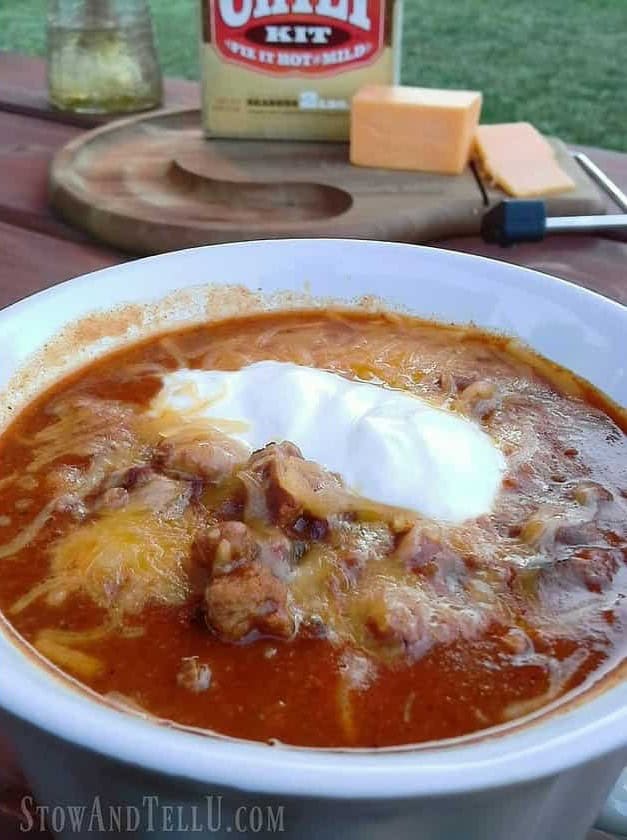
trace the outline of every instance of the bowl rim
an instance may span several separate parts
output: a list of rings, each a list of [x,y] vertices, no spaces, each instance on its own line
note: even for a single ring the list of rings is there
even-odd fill
[[[0,668],[0,706],[12,715],[80,748],[162,775],[265,794],[343,799],[396,799],[500,788],[548,776],[627,746],[627,682],[612,686],[562,714],[474,742],[386,751],[337,751],[265,744],[205,735],[157,724],[113,709],[50,677],[38,663],[30,661],[6,633],[0,631],[0,647],[18,667],[19,679],[12,678],[7,667]],[[24,298],[0,311],[0,327],[10,319],[24,316],[33,304],[50,303],[78,286],[100,282],[106,274],[142,272],[152,261],[166,262],[216,249],[326,247],[329,242],[349,248],[414,249],[418,254],[438,252],[436,259],[498,265],[498,271],[532,281],[540,288],[559,283],[567,297],[619,317],[627,326],[627,308],[620,303],[565,280],[527,268],[479,256],[429,247],[369,240],[322,239],[286,239],[204,246],[136,260],[79,276]]]

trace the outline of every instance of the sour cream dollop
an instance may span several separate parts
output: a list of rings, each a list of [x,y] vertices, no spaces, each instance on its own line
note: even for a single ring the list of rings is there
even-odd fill
[[[351,380],[332,372],[285,362],[262,361],[233,372],[183,369],[162,376],[162,390],[155,396],[149,413],[155,418],[164,415],[179,417],[181,422],[206,423],[236,438],[253,451],[273,442],[291,441],[300,448],[304,456],[341,475],[347,486],[364,496],[379,502],[412,510],[430,518],[457,523],[489,512],[500,486],[505,466],[504,457],[492,439],[475,423],[451,411],[438,408],[411,394],[379,385]]]

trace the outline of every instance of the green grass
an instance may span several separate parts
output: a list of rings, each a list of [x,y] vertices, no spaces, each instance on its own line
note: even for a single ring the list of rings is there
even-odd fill
[[[433,86],[449,86],[481,89],[484,93],[484,122],[528,120],[545,132],[556,134],[570,141],[627,151],[627,74],[623,65],[627,50],[627,0],[405,0],[403,83]],[[151,0],[164,70],[168,75],[198,78],[197,31],[199,0]],[[43,55],[45,4],[42,0],[0,0],[0,48]]]

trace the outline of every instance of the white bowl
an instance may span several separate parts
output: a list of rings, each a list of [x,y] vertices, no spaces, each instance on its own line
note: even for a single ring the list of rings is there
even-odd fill
[[[490,840],[577,840],[586,834],[627,757],[627,684],[619,679],[582,701],[488,737],[407,750],[341,752],[270,746],[197,734],[143,720],[105,706],[33,661],[4,628],[0,634],[0,723],[19,754],[21,764],[40,804],[52,806],[85,804],[110,826],[109,806],[132,806],[121,816],[141,820],[136,837],[164,838],[183,833],[180,818],[191,824],[195,805],[197,825],[208,822],[207,794],[216,836],[228,836],[242,828],[264,837],[279,830],[264,808],[282,806],[283,833],[290,837],[395,838]],[[486,259],[422,247],[362,241],[324,240],[288,240],[212,246],[144,259],[71,280],[9,307],[0,316],[0,423],[35,390],[69,368],[107,348],[164,326],[199,320],[207,307],[240,308],[298,301],[300,293],[350,302],[366,294],[382,298],[388,305],[445,321],[470,322],[520,337],[539,352],[582,375],[623,406],[627,401],[624,336],[627,331],[627,309],[612,301],[546,275]],[[175,292],[165,305],[129,309],[76,326],[88,314],[130,304],[155,304]],[[49,816],[60,837],[77,837],[66,809]],[[240,283],[260,296],[223,295],[218,288]],[[34,820],[31,803],[24,804],[24,821]],[[275,295],[285,291],[299,293],[293,298]],[[66,327],[63,341],[50,341]],[[167,805],[182,806],[183,812],[168,811]]]

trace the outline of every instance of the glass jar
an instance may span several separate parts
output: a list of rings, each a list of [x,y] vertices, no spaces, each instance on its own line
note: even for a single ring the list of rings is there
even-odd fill
[[[156,51],[152,20],[146,0],[49,0],[47,27],[48,73],[49,98],[52,105],[59,109],[81,113],[125,113],[157,107],[162,102],[162,79]]]

